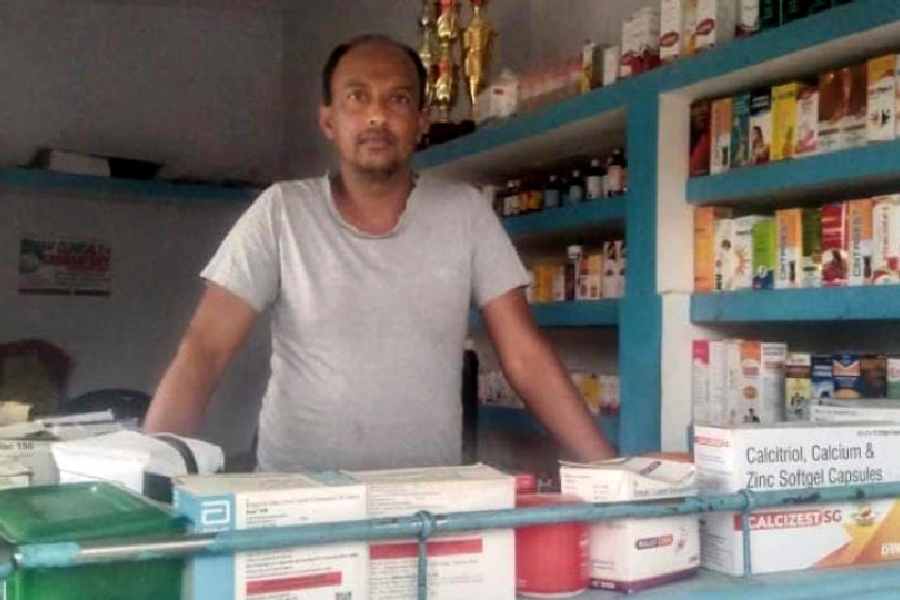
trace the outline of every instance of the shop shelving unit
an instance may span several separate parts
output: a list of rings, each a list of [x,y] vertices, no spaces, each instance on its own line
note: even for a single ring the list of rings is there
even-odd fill
[[[99,198],[122,198],[152,200],[208,201],[249,203],[261,190],[253,188],[246,188],[169,182],[160,180],[142,180],[69,174],[35,169],[9,168],[0,170],[0,186],[40,191],[62,191],[68,193],[87,194]]]

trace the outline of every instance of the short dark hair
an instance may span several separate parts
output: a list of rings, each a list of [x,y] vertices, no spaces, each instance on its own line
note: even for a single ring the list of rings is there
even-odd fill
[[[411,47],[385,35],[377,34],[366,34],[354,38],[335,47],[330,54],[324,66],[322,73],[322,101],[325,106],[330,106],[333,100],[332,83],[334,73],[341,59],[352,49],[363,44],[375,42],[388,44],[398,48],[405,52],[413,64],[417,73],[419,86],[419,109],[424,108],[426,100],[427,71],[418,53]]]

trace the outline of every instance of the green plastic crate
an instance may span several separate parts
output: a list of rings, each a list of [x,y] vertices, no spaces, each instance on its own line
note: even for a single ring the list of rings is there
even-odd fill
[[[183,521],[145,499],[116,486],[103,483],[86,483],[55,486],[44,486],[0,491],[0,537],[13,544],[72,541],[135,536],[143,538],[162,537],[184,531]],[[155,560],[79,566],[68,568],[16,570],[4,583],[0,600],[180,600],[183,560],[178,559]]]

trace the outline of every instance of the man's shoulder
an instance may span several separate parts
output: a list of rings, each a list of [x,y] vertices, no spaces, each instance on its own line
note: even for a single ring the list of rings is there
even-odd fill
[[[477,207],[481,194],[478,189],[468,183],[429,176],[421,176],[418,183],[423,189],[423,194],[431,203],[446,206],[451,206],[460,210],[471,211]]]
[[[273,183],[261,194],[260,198],[268,198],[272,201],[281,202],[293,202],[315,200],[319,200],[323,198],[324,194],[323,177],[313,177],[309,178],[280,180]]]

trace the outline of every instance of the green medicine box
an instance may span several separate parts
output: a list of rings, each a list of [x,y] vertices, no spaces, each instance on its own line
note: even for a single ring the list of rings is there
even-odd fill
[[[144,498],[113,485],[102,483],[85,483],[0,490],[0,537],[14,545],[33,543],[72,541],[77,542],[95,539],[133,536],[148,539],[170,536],[184,531],[183,521]],[[182,559],[159,559],[153,560],[42,569],[20,569],[13,572],[0,586],[0,600],[177,600],[181,597]]]

